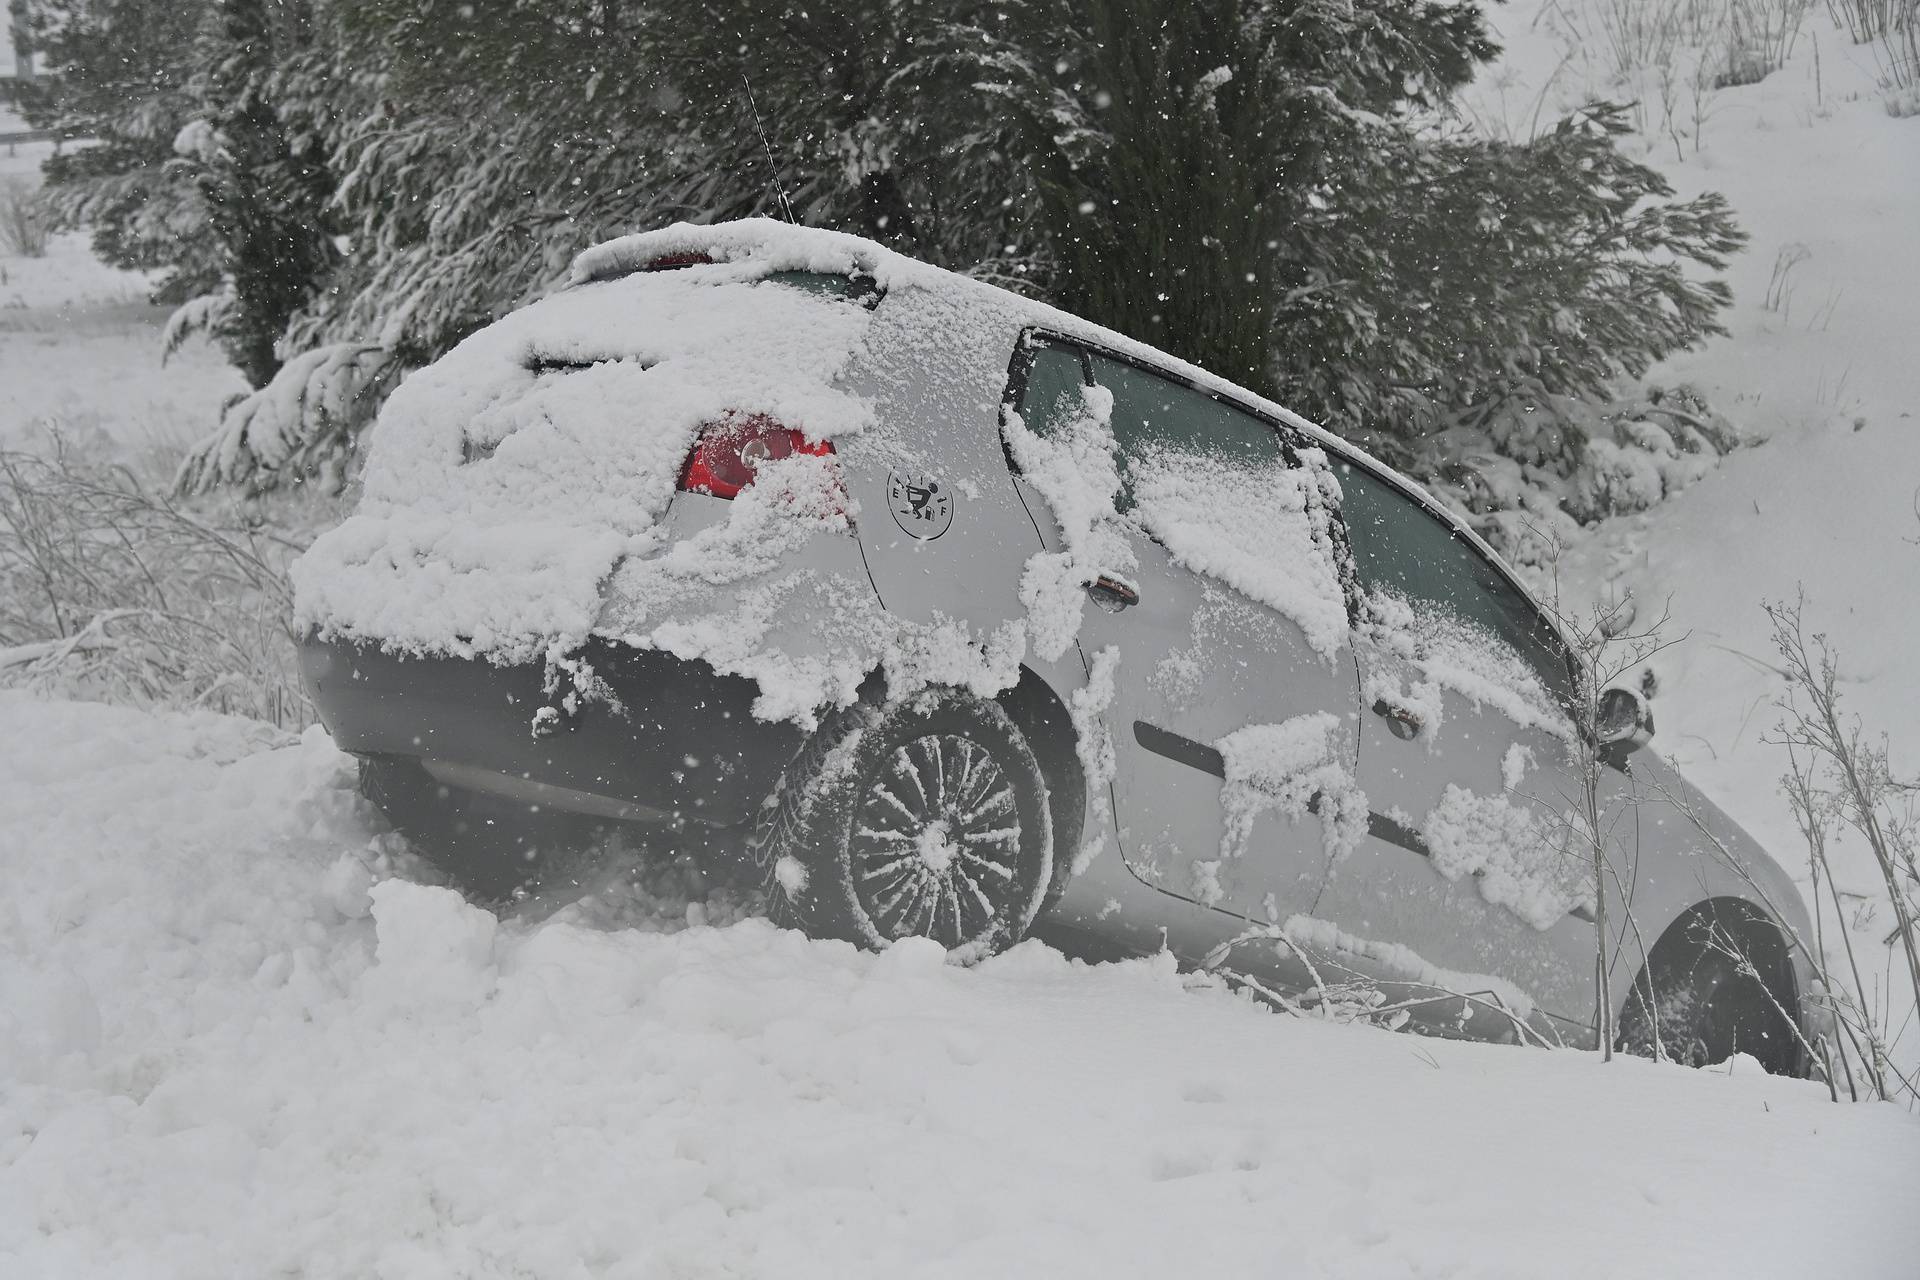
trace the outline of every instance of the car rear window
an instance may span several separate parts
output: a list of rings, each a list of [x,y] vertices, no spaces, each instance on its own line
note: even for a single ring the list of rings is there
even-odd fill
[[[878,303],[883,293],[873,276],[862,274],[847,275],[791,270],[772,272],[759,283],[783,286],[824,297],[851,301],[871,311]]]

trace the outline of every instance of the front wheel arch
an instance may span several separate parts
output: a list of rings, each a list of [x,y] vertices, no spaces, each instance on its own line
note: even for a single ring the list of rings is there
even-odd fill
[[[1788,940],[1781,926],[1763,909],[1741,898],[1723,897],[1702,901],[1681,914],[1657,939],[1620,1003],[1615,1046],[1625,1052],[1654,1057],[1655,1051],[1701,1066],[1740,1051],[1758,1059],[1771,1074],[1804,1075],[1808,1065],[1798,1028],[1800,996]]]

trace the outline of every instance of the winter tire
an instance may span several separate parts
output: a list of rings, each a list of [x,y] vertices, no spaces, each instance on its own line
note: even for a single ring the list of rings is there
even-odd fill
[[[997,703],[953,691],[929,691],[891,706],[859,703],[824,723],[784,773],[759,834],[757,853],[767,864],[774,914],[812,936],[840,938],[874,949],[906,936],[929,937],[966,962],[1002,951],[1025,936],[1053,883],[1055,854],[1047,786],[1039,762],[1017,725]]]

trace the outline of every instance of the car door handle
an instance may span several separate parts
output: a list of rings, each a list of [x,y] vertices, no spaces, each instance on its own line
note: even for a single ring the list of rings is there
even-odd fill
[[[1115,575],[1101,574],[1085,585],[1085,590],[1097,605],[1111,612],[1119,612],[1138,603],[1140,598],[1138,590],[1133,584]]]
[[[1411,740],[1419,734],[1424,724],[1422,718],[1416,713],[1406,708],[1391,704],[1384,699],[1375,701],[1371,709],[1375,714],[1387,720],[1390,732],[1398,739]]]

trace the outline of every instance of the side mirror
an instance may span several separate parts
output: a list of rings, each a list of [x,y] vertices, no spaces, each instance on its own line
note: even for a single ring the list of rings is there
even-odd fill
[[[1654,721],[1648,703],[1638,692],[1622,687],[1610,687],[1600,695],[1594,728],[1597,741],[1604,745],[1617,745],[1620,750],[1630,751],[1646,745],[1654,734]]]

